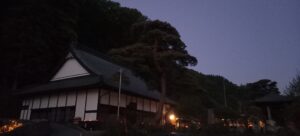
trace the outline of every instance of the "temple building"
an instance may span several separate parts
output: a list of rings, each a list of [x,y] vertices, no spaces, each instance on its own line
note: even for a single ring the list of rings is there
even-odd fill
[[[22,106],[20,114],[20,119],[24,120],[45,119],[58,122],[65,121],[69,121],[75,118],[79,118],[83,121],[94,121],[103,119],[111,115],[117,115],[119,110],[120,117],[127,111],[135,112],[138,118],[150,117],[154,115],[157,111],[160,95],[160,93],[154,90],[149,89],[144,81],[135,75],[128,69],[113,62],[106,56],[86,48],[72,47],[62,63],[52,77],[47,83],[27,88],[21,90],[18,94],[22,99]],[[171,100],[167,99],[163,109],[163,114],[167,113],[173,103]]]
[[[271,93],[267,95],[266,95],[263,97],[256,99],[254,102],[255,105],[260,107],[265,115],[266,123],[270,124],[274,124],[275,122],[279,125],[284,125],[285,120],[283,115],[282,114],[285,110],[287,106],[293,102],[293,101],[292,97],[286,96],[281,95],[276,93]]]

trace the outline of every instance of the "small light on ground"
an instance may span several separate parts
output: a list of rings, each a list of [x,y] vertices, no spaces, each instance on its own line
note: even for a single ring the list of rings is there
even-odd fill
[[[169,117],[170,120],[172,121],[176,119],[176,118],[174,114],[170,114]]]

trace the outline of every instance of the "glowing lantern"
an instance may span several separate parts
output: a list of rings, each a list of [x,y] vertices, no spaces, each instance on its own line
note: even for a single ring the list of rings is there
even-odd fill
[[[175,115],[174,114],[170,114],[169,117],[170,120],[173,121],[176,119]]]

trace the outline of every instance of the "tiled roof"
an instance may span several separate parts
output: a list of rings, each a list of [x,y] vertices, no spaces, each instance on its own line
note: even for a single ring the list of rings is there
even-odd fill
[[[160,94],[157,91],[149,89],[144,81],[140,78],[136,76],[128,69],[124,67],[112,62],[109,58],[109,57],[102,55],[104,54],[96,53],[92,53],[84,49],[72,48],[72,54],[73,52],[75,58],[86,68],[91,72],[96,75],[101,76],[103,80],[103,84],[116,88],[120,87],[119,86],[119,78],[118,80],[120,68],[122,71],[122,75],[126,80],[127,81],[122,83],[122,90],[138,95],[139,95],[155,99],[159,99]]]
[[[71,51],[74,57],[78,60],[80,64],[90,72],[90,75],[79,77],[55,81],[51,81],[46,84],[37,86],[27,89],[25,89],[21,92],[19,94],[37,93],[42,92],[55,90],[59,90],[71,88],[77,88],[96,85],[100,86],[103,85],[111,87],[117,90],[119,86],[119,74],[120,68],[122,71],[122,75],[126,81],[122,82],[122,91],[126,93],[130,93],[136,95],[153,99],[159,100],[160,94],[158,91],[149,89],[144,81],[140,78],[134,75],[134,73],[129,69],[112,62],[108,57],[104,55],[94,51],[88,49],[84,49],[75,47],[71,47]],[[175,103],[168,99],[167,99],[167,103]]]

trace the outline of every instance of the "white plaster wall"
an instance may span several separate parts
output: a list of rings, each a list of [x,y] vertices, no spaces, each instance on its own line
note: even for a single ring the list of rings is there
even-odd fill
[[[151,112],[156,112],[157,110],[157,102],[152,100],[151,103]]]
[[[23,120],[27,120],[27,118],[28,110],[24,110],[23,119]]]
[[[118,93],[112,92],[111,91],[110,100],[110,105],[115,106],[119,105],[118,104]]]
[[[74,92],[68,92],[67,95],[67,106],[75,106],[76,96],[76,91],[72,91]]]
[[[76,105],[75,110],[75,117],[80,117],[84,120],[96,120],[97,116],[97,113],[85,113],[85,111],[97,110],[99,100],[101,104],[109,104],[114,106],[118,106],[118,92],[109,92],[106,90],[101,90],[100,93],[101,98],[99,98],[99,93],[98,89],[91,89],[86,91],[84,90],[78,91],[77,98],[76,97],[76,91],[71,92],[56,94],[50,96],[50,99],[47,95],[40,97],[36,97],[32,99],[23,100],[22,104],[23,106],[28,105],[30,110],[22,110],[20,114],[20,119],[30,119],[31,109],[36,109],[40,107],[42,108],[46,108],[49,106],[49,108],[69,106],[73,106]],[[138,97],[121,94],[121,101],[120,106],[125,107],[131,102],[137,102],[137,110],[152,112],[157,112],[158,102],[156,101]],[[168,106],[170,105],[164,105],[163,113],[165,113]],[[76,98],[77,101],[75,105]],[[49,104],[48,103],[49,100]]]
[[[87,75],[89,75],[89,74],[86,69],[82,67],[76,59],[72,58],[72,59],[67,60],[65,63],[56,74],[52,79],[51,81],[59,80],[75,77]]]
[[[30,118],[32,106],[33,100],[32,99],[28,99],[27,101],[29,105],[29,108],[26,115],[27,117],[24,118],[27,120],[31,119]]]
[[[25,114],[25,110],[21,110],[20,115],[21,116],[18,118],[23,119],[25,118],[24,112]],[[26,100],[23,100],[22,102],[22,106],[25,106],[26,104]]]
[[[97,110],[98,102],[98,89],[90,89],[92,90],[88,90],[87,95],[87,99],[86,110]]]
[[[137,110],[143,110],[143,99],[141,98],[137,98]]]
[[[108,106],[109,102],[109,92],[106,90],[101,90],[100,96],[99,100],[100,98],[100,103],[103,104],[107,104]]]
[[[52,108],[57,106],[57,103],[58,95],[56,94],[52,95],[51,94],[49,101],[49,107]]]
[[[66,93],[61,93],[60,95],[59,93],[58,106],[59,107],[64,107],[66,104]]]
[[[30,99],[26,99],[25,101],[25,105],[29,106],[27,107],[29,108],[25,110],[24,117],[23,116],[24,120],[29,120],[30,116],[31,106],[31,100]],[[28,114],[29,114],[29,115],[28,116]]]
[[[85,109],[86,95],[86,91],[82,90],[83,91],[78,91],[77,97],[77,101],[75,111],[75,117],[80,117],[83,121],[84,119]]]
[[[21,110],[20,115],[20,119],[23,120],[25,119],[25,110]]]
[[[33,101],[33,105],[32,109],[38,109],[40,104],[40,98],[39,97],[35,97]]]
[[[31,100],[29,99],[24,99],[22,102],[22,106],[28,106],[28,109],[25,109],[21,110],[20,115],[20,119],[24,120],[28,120],[30,116],[30,111],[32,107],[31,106]]]
[[[93,121],[97,120],[97,114],[95,113],[86,113],[85,116],[85,121]]]
[[[47,95],[45,95],[41,97],[41,107],[39,108],[47,108],[48,106],[48,102],[49,96]]]

